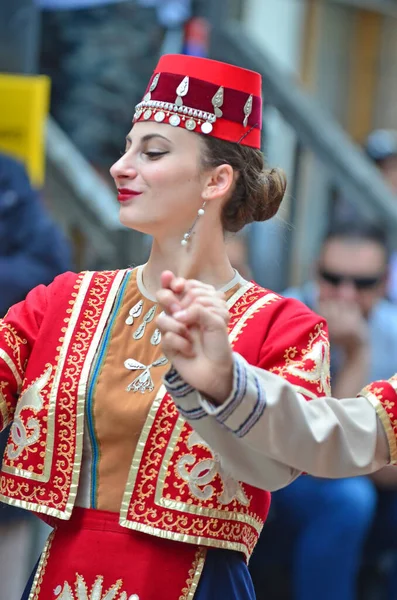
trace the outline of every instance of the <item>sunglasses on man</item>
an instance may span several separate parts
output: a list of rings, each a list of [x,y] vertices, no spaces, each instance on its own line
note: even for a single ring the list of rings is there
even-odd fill
[[[384,278],[384,273],[374,276],[357,276],[341,274],[329,271],[325,269],[320,269],[319,274],[322,279],[331,285],[338,287],[343,284],[346,283],[352,284],[357,290],[365,290],[373,288],[380,284]]]

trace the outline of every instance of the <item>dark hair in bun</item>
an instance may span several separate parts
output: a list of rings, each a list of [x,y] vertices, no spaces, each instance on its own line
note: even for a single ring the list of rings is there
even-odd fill
[[[239,174],[233,194],[223,208],[222,217],[222,224],[226,232],[237,232],[246,225],[254,221],[264,221],[273,217],[277,212],[285,193],[287,183],[285,173],[279,169],[266,169],[264,158],[261,151],[247,146],[225,141],[212,137],[203,137],[205,148],[203,155],[203,168],[214,168],[223,164],[228,164]]]

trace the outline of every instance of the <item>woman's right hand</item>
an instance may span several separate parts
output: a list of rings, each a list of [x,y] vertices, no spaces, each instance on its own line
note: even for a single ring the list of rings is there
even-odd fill
[[[233,360],[232,351],[229,343],[227,326],[229,315],[223,293],[218,292],[211,286],[192,280],[177,278],[170,272],[165,272],[162,277],[163,288],[157,294],[158,302],[165,312],[158,317],[157,322],[162,334],[163,351],[174,367],[186,382],[217,403],[222,403],[231,393],[233,382]]]

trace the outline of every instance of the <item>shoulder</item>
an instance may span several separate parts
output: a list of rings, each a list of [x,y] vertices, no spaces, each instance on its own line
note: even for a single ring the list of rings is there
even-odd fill
[[[371,327],[378,336],[382,331],[390,334],[390,330],[395,334],[397,327],[397,304],[386,299],[382,299],[376,306],[372,313],[370,320]]]
[[[285,322],[294,319],[305,319],[309,321],[325,321],[321,317],[314,312],[307,304],[302,288],[291,288],[283,294],[279,294],[268,289],[262,287],[254,283],[253,291],[260,294],[264,297],[273,298],[273,301],[270,301],[268,307],[268,314],[272,314],[273,318],[273,322]]]
[[[130,272],[129,268],[124,270],[94,271],[86,271],[76,272],[68,271],[58,275],[48,287],[53,292],[59,292],[68,293],[73,290],[77,290],[84,286],[84,288],[88,290],[94,287],[103,286],[107,286],[117,279],[121,279],[125,273]]]

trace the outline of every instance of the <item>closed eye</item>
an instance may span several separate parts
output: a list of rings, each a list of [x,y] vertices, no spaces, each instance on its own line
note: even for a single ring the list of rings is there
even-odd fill
[[[144,153],[149,159],[154,160],[159,158],[169,153],[166,151],[159,152],[153,151],[148,151]]]

